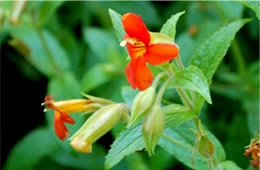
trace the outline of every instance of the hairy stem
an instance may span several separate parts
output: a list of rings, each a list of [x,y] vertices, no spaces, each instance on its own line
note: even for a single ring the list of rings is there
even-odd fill
[[[171,75],[164,83],[162,87],[160,89],[157,96],[155,104],[160,104],[162,100],[163,95],[165,91],[167,88],[168,84],[172,78]]]
[[[189,110],[193,110],[194,109],[194,105],[192,101],[190,99],[185,91],[185,90],[177,88],[176,90],[179,95],[180,96],[182,101],[184,104],[185,105],[189,108],[191,109]]]
[[[165,72],[161,72],[163,73],[159,73],[155,78],[152,85],[155,89],[156,88],[160,80],[163,76],[167,75],[167,73]]]
[[[180,70],[184,70],[185,68],[179,55],[176,59],[177,64],[180,69]]]

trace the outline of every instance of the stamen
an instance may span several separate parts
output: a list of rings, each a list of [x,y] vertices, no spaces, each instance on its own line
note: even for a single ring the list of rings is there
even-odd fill
[[[128,39],[126,39],[120,42],[120,46],[122,47],[126,46],[127,42]]]
[[[41,103],[41,106],[44,106],[45,104],[45,102]]]
[[[120,42],[120,46],[122,47],[126,46],[127,43],[129,43],[133,45],[134,44],[137,42],[136,39],[130,38],[128,38]]]
[[[45,108],[43,111],[43,112],[47,112],[49,110]]]

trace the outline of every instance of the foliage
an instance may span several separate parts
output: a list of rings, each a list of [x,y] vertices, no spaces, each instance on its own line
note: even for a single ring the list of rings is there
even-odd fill
[[[145,145],[142,133],[142,118],[135,127],[127,128],[125,123],[118,123],[112,131],[114,141],[106,153],[103,139],[94,144],[93,153],[86,155],[74,151],[69,145],[69,141],[61,142],[53,135],[53,115],[51,110],[46,113],[47,125],[41,125],[28,134],[14,146],[5,163],[4,169],[64,169],[68,168],[81,169],[137,169],[194,168],[202,170],[211,169],[238,170],[250,167],[249,161],[243,154],[244,148],[259,130],[259,63],[256,38],[259,38],[259,30],[252,34],[255,27],[259,27],[259,2],[248,1],[238,2],[167,2],[167,8],[163,2],[83,2],[43,1],[33,2],[29,1],[26,5],[18,2],[0,2],[0,47],[8,46],[16,50],[15,56],[11,59],[24,76],[33,80],[36,76],[48,78],[48,92],[57,100],[81,98],[80,92],[87,93],[132,106],[132,102],[138,91],[131,88],[126,80],[124,70],[128,62],[126,50],[119,46],[125,34],[121,19],[123,14],[130,11],[139,14],[152,32],[159,32],[166,35],[179,46],[180,57],[169,63],[156,68],[151,68],[155,77],[163,69],[169,76],[169,83],[162,102],[162,109],[165,115],[166,126],[162,136],[159,141],[153,157],[149,158],[144,150]],[[204,157],[196,148],[199,141],[204,135],[214,144],[213,156]],[[72,115],[77,123],[68,127],[72,135],[84,122],[89,116]],[[159,82],[158,89],[163,89],[164,85]],[[20,13],[16,11],[19,7],[24,8]],[[202,119],[202,124],[196,122],[197,118]],[[162,77],[162,82],[167,82],[166,77]],[[4,51],[5,55],[9,56],[9,51]]]

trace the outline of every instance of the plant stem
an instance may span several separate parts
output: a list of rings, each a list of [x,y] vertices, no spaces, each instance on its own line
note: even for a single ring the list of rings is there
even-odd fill
[[[156,88],[160,80],[163,76],[167,75],[167,73],[165,72],[161,72],[163,73],[159,73],[155,78],[152,85],[155,89]]]
[[[231,45],[231,49],[236,63],[237,64],[237,68],[241,76],[246,77],[247,73],[246,64],[245,62],[241,51],[237,40],[235,37]]]
[[[177,88],[176,89],[176,90],[180,97],[184,105],[185,105],[192,110],[194,107],[193,103],[189,98],[185,91],[185,90]],[[169,69],[170,77],[174,78],[175,75],[173,70],[171,66]]]
[[[179,55],[176,59],[177,64],[180,70],[184,70],[185,68]],[[195,99],[195,95],[194,92],[193,92],[189,90],[188,93],[189,91],[189,93],[192,97],[192,101],[196,100]],[[187,106],[190,108],[194,108],[191,106],[193,105],[191,101],[185,101]],[[181,92],[183,96],[181,96],[190,100],[185,91],[183,89],[183,92]],[[184,100],[186,100],[185,98]]]
[[[164,93],[167,88],[168,84],[172,78],[171,75],[164,83],[162,87],[161,87],[159,91],[156,99],[155,104],[160,104]]]
[[[200,132],[201,132],[200,120],[199,117],[195,117],[194,119],[193,117],[193,121],[199,133]]]
[[[185,91],[182,89],[177,88],[176,90],[179,95],[180,96],[182,101],[186,106],[192,110],[194,109],[194,107],[193,103],[189,98]]]
[[[181,60],[180,56],[179,55],[176,59],[177,64],[180,69],[180,70],[184,70],[185,68]]]

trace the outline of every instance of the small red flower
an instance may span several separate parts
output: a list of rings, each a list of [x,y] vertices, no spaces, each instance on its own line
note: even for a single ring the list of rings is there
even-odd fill
[[[250,144],[250,145],[245,148],[247,148],[244,153],[244,155],[252,158],[252,160],[250,160],[250,162],[254,168],[256,168],[260,167],[260,141],[256,139],[253,139]]]
[[[69,132],[66,126],[65,127],[65,123],[74,124],[75,122],[72,117],[67,114],[69,114],[75,112],[82,112],[91,110],[95,109],[94,107],[89,105],[89,104],[93,103],[93,101],[85,99],[78,99],[63,101],[58,101],[58,102],[52,99],[50,95],[47,95],[45,98],[44,104],[50,108],[51,109],[55,110],[54,119],[54,129],[56,134],[61,140],[65,140],[65,139],[69,134]]]
[[[122,16],[122,20],[123,26],[126,32],[124,40],[120,45],[126,45],[128,51],[131,58],[131,60],[125,70],[127,77],[127,79],[133,89],[145,90],[147,88],[151,85],[153,78],[152,73],[145,63],[148,63],[155,66],[160,65],[166,63],[175,58],[179,55],[179,51],[178,46],[173,43],[169,43],[157,42],[156,41],[146,27],[140,16],[138,16],[132,13],[127,13]]]

